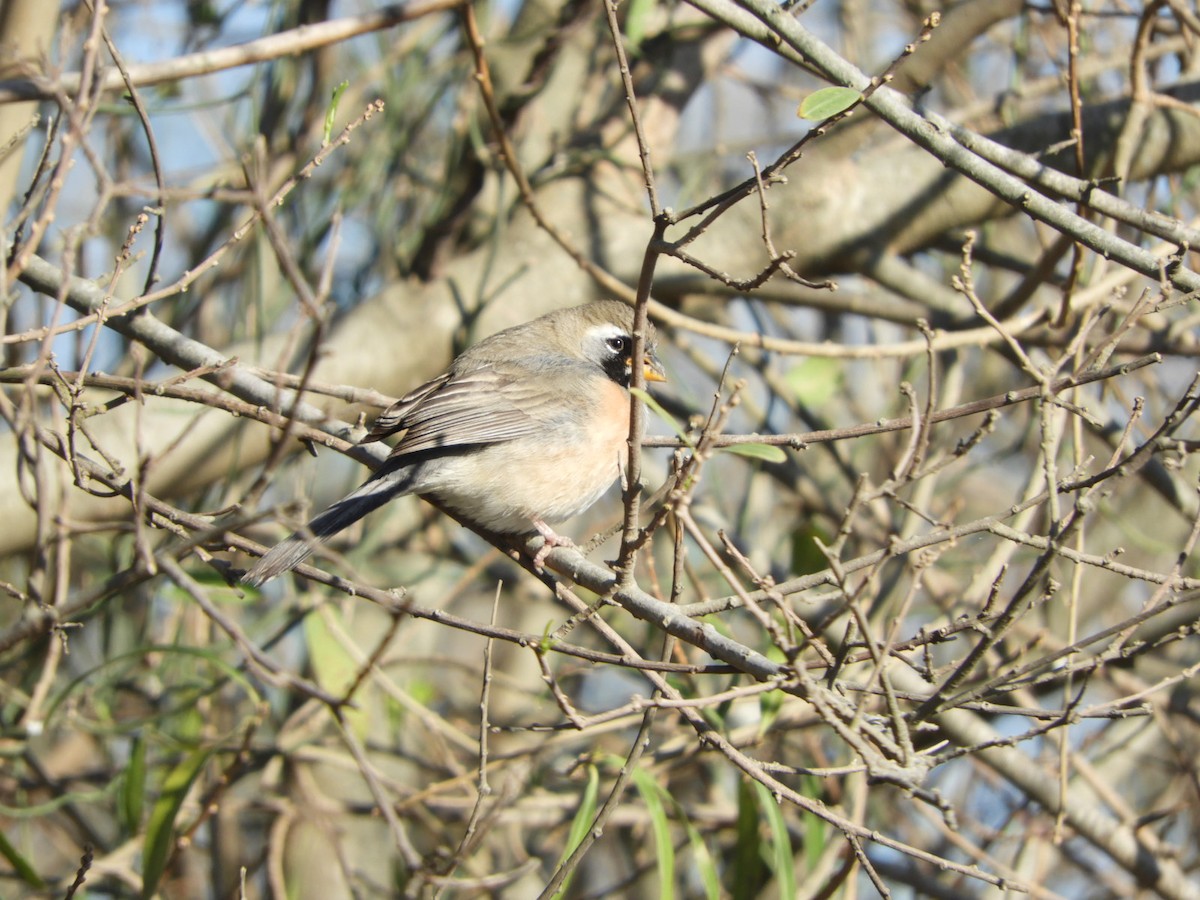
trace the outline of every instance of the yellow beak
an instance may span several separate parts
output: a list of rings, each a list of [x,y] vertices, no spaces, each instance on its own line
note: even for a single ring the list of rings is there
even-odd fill
[[[664,382],[668,381],[665,371],[653,351],[647,351],[643,358],[643,374],[646,382]],[[625,361],[628,368],[632,369],[632,358],[630,358]]]

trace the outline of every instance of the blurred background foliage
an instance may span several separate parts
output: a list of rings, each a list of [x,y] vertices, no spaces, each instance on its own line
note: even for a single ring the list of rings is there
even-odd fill
[[[964,0],[939,10],[924,2],[579,2],[143,2],[10,2],[0,7],[0,188],[6,239],[0,523],[0,896],[539,897],[773,897],[1198,896],[1196,441],[1197,42],[1200,23],[1191,5]],[[699,465],[636,560],[636,588],[586,614],[620,541],[589,550],[592,568],[541,576],[416,498],[402,498],[332,544],[316,563],[341,578],[286,578],[253,592],[235,584],[256,544],[270,544],[364,478],[360,423],[485,334],[562,306],[636,291],[648,246],[660,256],[650,289],[669,383],[656,389],[643,479],[651,491],[688,459]],[[813,92],[842,82],[870,96],[848,116],[820,124],[796,115]],[[580,542],[621,520],[615,495],[567,528]],[[641,130],[665,227],[658,244],[635,123]],[[1021,154],[1004,162],[1024,194],[983,164],[1000,156],[979,134]],[[638,102],[631,115],[608,13],[612,10]],[[741,184],[741,199],[715,216],[687,215]],[[678,621],[648,614],[644,596],[678,604]],[[759,435],[751,455],[727,452],[734,435]],[[923,118],[915,125],[887,104],[899,96]]]

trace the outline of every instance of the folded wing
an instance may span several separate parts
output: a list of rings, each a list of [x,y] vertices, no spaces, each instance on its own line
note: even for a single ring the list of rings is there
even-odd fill
[[[441,450],[503,442],[540,433],[556,407],[551,402],[560,392],[529,386],[529,378],[508,374],[498,366],[487,366],[462,374],[448,373],[419,387],[396,402],[378,417],[363,443],[399,436],[389,459],[389,469],[404,459]]]

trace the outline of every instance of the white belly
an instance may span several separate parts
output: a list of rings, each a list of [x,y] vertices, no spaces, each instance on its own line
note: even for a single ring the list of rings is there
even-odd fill
[[[561,522],[586,510],[621,477],[627,457],[629,394],[614,383],[600,405],[604,414],[585,417],[593,423],[585,429],[581,424],[547,429],[544,439],[523,438],[487,446],[441,460],[428,478],[429,489],[423,489],[460,514],[486,528],[501,533],[523,533],[533,531],[535,518],[547,523]]]

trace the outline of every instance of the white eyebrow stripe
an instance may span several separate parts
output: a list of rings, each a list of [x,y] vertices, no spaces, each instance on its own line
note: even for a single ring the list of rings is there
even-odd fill
[[[625,331],[620,326],[610,323],[603,323],[591,327],[588,331],[589,336],[596,336],[602,338],[627,336]]]

